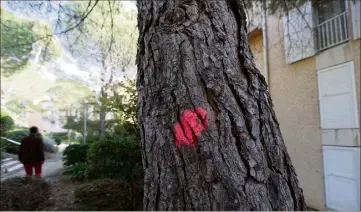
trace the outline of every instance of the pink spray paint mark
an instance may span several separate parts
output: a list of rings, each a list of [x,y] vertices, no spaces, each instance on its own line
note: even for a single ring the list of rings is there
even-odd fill
[[[203,108],[199,107],[193,110],[188,109],[184,111],[181,115],[180,119],[174,126],[174,131],[175,143],[177,147],[177,148],[181,148],[182,143],[183,144],[187,145],[196,146],[197,142],[197,137],[200,136],[202,131],[207,130],[208,126],[208,120],[207,111]]]

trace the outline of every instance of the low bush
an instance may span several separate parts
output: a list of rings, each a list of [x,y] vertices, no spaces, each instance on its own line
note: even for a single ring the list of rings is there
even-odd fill
[[[67,146],[63,153],[63,157],[64,165],[67,166],[71,166],[76,164],[77,163],[83,163],[87,162],[87,155],[88,145],[84,144],[74,144]]]
[[[79,188],[75,190],[75,201],[77,205],[79,210],[96,211],[105,211],[142,210],[142,191],[136,190],[129,183],[122,181],[118,180],[104,179],[100,179],[86,184]]]
[[[82,182],[88,178],[88,164],[86,163],[75,163],[74,165],[67,167],[65,172],[63,173],[69,175],[70,175],[70,179],[73,180],[78,181],[82,181]]]
[[[20,129],[21,130],[16,130],[10,131],[7,133],[6,133],[5,137],[12,140],[19,142],[21,142],[23,138],[29,135],[29,131],[28,130],[24,130]],[[7,142],[5,148],[5,152],[11,153],[12,154],[18,154],[20,147],[19,145],[6,141],[4,142]]]
[[[55,137],[54,140],[57,145],[60,145],[62,141],[59,137]]]
[[[36,179],[17,177],[15,178],[11,178],[1,182],[0,203],[0,211],[12,211],[16,210],[29,211],[33,211],[40,210],[49,204],[48,198],[49,199],[51,195],[51,186],[45,181],[41,179]]]
[[[69,136],[69,133],[67,132],[60,132],[58,133],[52,133],[52,137],[61,139],[62,140],[68,140]]]
[[[17,129],[19,130],[13,130],[8,132],[5,137],[12,140],[19,142],[21,142],[23,138],[29,135],[29,130]]]
[[[133,181],[137,181],[143,177],[142,168],[141,154],[139,145],[138,141],[136,141],[131,137],[109,137],[103,140],[95,142],[91,145],[88,151],[89,175],[93,178],[113,178],[120,179],[124,180],[128,182]]]
[[[9,131],[5,136],[7,138],[18,142],[22,142],[22,139],[30,134],[28,130],[20,129],[18,130]],[[44,149],[46,152],[53,153],[57,152],[57,149],[54,141],[50,138],[46,136],[43,136],[43,139]],[[6,142],[5,147],[5,152],[7,152],[13,154],[18,154],[19,148],[20,150],[20,145],[15,144],[7,141],[4,141],[2,142]]]

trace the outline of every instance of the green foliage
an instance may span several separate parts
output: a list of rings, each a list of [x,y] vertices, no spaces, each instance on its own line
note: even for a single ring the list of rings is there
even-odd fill
[[[63,132],[59,133],[52,133],[52,137],[53,137],[55,142],[59,145],[61,143],[68,140],[69,137],[68,132]],[[58,143],[59,141],[59,144]]]
[[[34,32],[30,29],[29,25],[18,19],[9,12],[1,8],[0,7],[1,15],[1,71],[4,76],[9,76],[19,70],[25,67],[28,61],[32,48],[32,43],[36,41],[36,36]]]
[[[60,56],[61,54],[61,44],[57,42],[57,41],[53,36],[53,32],[51,27],[47,22],[43,21],[38,21],[34,22],[31,22],[32,30],[35,34],[38,42],[38,47],[42,47],[41,58],[41,62],[48,62]]]
[[[29,135],[29,131],[28,130],[24,130],[20,129],[21,130],[16,130],[10,131],[7,133],[6,133],[5,137],[12,140],[19,142],[21,142],[23,138]],[[8,141],[5,147],[5,151],[9,153],[16,154],[18,154],[20,146],[16,144],[9,142]]]
[[[132,11],[126,10],[120,1],[99,1],[99,2],[92,4],[94,7],[88,17],[84,20],[82,24],[69,33],[69,38],[75,42],[71,42],[72,50],[77,52],[84,56],[90,54],[92,55],[92,59],[97,59],[111,56],[111,60],[107,66],[111,69],[123,68],[134,61],[136,50],[137,35],[138,31],[136,28],[137,20],[136,11]],[[63,6],[68,12],[68,16],[63,19],[66,29],[76,25],[80,20],[89,10],[89,6],[88,2],[77,1]]]
[[[55,137],[54,140],[57,145],[60,145],[62,141],[59,137]]]
[[[19,114],[22,112],[24,112],[28,111],[28,107],[27,107],[29,102],[23,99],[15,99],[15,98],[8,101],[5,103],[5,107],[10,111],[14,113]]]
[[[74,105],[78,103],[79,99],[89,96],[91,93],[90,89],[79,82],[68,79],[58,80],[52,82],[47,79],[35,68],[40,66],[35,66],[35,65],[25,71],[14,75],[1,81],[1,87],[8,88],[17,88],[12,91],[7,91],[6,96],[7,100],[3,107],[15,115],[19,115],[23,112],[40,112],[44,111],[46,112],[52,110],[65,111]],[[47,95],[53,99],[50,100],[39,101]],[[45,107],[48,103],[52,103],[51,107]],[[16,121],[20,122],[22,120],[19,116]],[[27,120],[23,120],[24,124],[27,124]],[[33,100],[40,100],[37,102]]]
[[[114,119],[106,120],[105,125],[105,131],[107,135],[112,136],[134,136],[138,137],[139,132],[137,119],[136,115],[136,111],[137,93],[135,85],[135,80],[126,79],[125,81],[114,84],[111,88],[113,94],[108,96],[106,99],[102,99],[103,105],[106,109],[107,112],[112,113]],[[72,130],[83,134],[83,129],[84,125],[83,120],[83,112],[81,112],[80,118],[73,117],[71,116],[67,117],[66,123],[64,124],[63,128]],[[92,120],[88,119],[87,122],[88,135],[87,136],[87,143],[90,143],[94,140],[98,138],[99,121],[98,119]],[[88,98],[87,101],[90,106],[94,109],[95,113],[99,112],[100,109],[94,98]]]
[[[16,141],[21,143],[24,137],[28,136],[29,134],[29,130],[27,129],[20,128],[7,132],[5,135],[6,138]],[[55,153],[57,150],[54,145],[54,143],[49,137],[45,136],[43,136],[43,139],[44,149],[46,152]],[[21,145],[18,145],[4,140],[1,142],[6,142],[5,149],[6,152],[14,154],[18,154],[20,146]]]
[[[1,8],[1,73],[6,77],[10,76],[26,67],[32,53],[35,42],[37,47],[41,47],[41,62],[47,62],[54,58],[60,56],[61,52],[60,44],[53,38],[51,26],[45,22],[37,21],[30,21],[17,18],[9,12]]]
[[[112,95],[109,96],[107,100],[105,100],[105,105],[107,106],[108,110],[114,113],[118,121],[123,122],[127,121],[133,123],[137,127],[136,107],[137,101],[137,95],[136,84],[135,80],[130,79],[126,79],[122,81],[115,84],[111,87]]]
[[[1,110],[0,121],[0,135],[3,136],[5,134],[14,127],[14,121],[9,115],[2,111]]]
[[[89,174],[91,177],[98,178],[112,178],[121,179],[129,182],[132,181],[137,181],[142,178],[142,172],[140,171],[142,166],[141,162],[141,153],[140,151],[139,142],[134,140],[134,138],[130,137],[110,137],[103,140],[93,143],[90,147],[88,152]]]
[[[37,211],[42,209],[46,207],[49,203],[49,199],[51,196],[51,187],[45,180],[41,179],[35,179],[19,177],[11,178],[1,182],[0,203],[0,211]]]
[[[67,167],[65,172],[64,173],[64,174],[68,174],[70,175],[72,180],[79,181],[83,181],[87,179],[88,177],[88,164],[83,162],[81,163],[76,163],[71,166]]]
[[[46,90],[46,94],[53,97],[52,102],[57,105],[57,109],[60,110],[66,110],[70,106],[78,103],[80,99],[82,99],[92,95],[92,93],[89,88],[84,85],[81,83],[72,80],[66,79],[57,79],[52,85],[51,87]]]
[[[118,123],[114,124],[113,131],[113,135],[116,136],[120,136],[131,137],[136,138],[133,140],[140,140],[140,138],[138,126],[131,122],[127,121],[124,122],[120,123]]]
[[[84,131],[84,116],[82,113],[79,118],[78,118],[74,116],[70,116],[66,117],[66,121],[64,125],[63,126],[64,129],[67,129],[72,130],[79,133],[83,135]],[[98,136],[98,130],[99,122],[98,120],[94,120],[88,119],[87,122],[87,138],[92,138]]]
[[[117,180],[105,179],[102,179],[86,184],[79,188],[75,190],[75,202],[77,202],[79,210],[90,211],[127,211],[142,210],[142,198],[143,194],[142,190],[138,189],[130,184],[126,182]]]
[[[6,136],[7,138],[18,142],[21,142],[23,138],[29,135],[29,130],[21,129],[17,130],[14,130],[7,133]]]
[[[87,160],[87,155],[88,145],[82,144],[72,144],[74,145],[70,145],[64,150],[63,155],[64,166],[70,166],[74,165],[78,163],[85,163]]]

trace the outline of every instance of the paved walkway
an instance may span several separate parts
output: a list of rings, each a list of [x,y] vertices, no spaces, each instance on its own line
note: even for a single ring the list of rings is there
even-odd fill
[[[43,165],[42,173],[42,177],[50,183],[55,183],[57,180],[63,168],[62,155],[63,150],[65,149],[67,145],[63,144],[64,145],[60,144],[58,153],[53,157],[46,160],[45,161]],[[13,173],[7,174],[3,174],[1,177],[1,181],[13,177],[18,177],[25,176],[25,172],[23,168],[18,171]]]

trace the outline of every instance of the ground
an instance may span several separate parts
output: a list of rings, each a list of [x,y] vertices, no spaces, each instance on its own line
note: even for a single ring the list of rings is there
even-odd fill
[[[81,185],[80,183],[75,183],[71,181],[64,177],[60,176],[61,173],[59,173],[58,180],[52,186],[52,199],[53,204],[48,207],[43,209],[43,211],[77,211],[77,209],[74,200],[74,193],[75,189]]]
[[[42,178],[43,178],[52,185],[52,198],[51,202],[54,202],[49,206],[43,210],[50,211],[72,211],[77,210],[74,203],[74,196],[73,196],[75,188],[81,184],[75,183],[69,180],[65,177],[62,177],[63,167],[62,156],[62,152],[66,147],[66,145],[59,145],[59,153],[51,155],[45,160],[43,167]],[[1,176],[1,181],[12,177],[25,176],[25,173],[23,169],[20,170],[5,176]]]
[[[52,185],[52,196],[50,200],[51,204],[47,207],[42,210],[45,211],[77,211],[74,195],[75,189],[82,185],[81,183],[72,181],[69,176],[63,175],[62,151],[67,146],[59,146],[60,152],[54,155],[45,161],[43,168],[43,175],[42,177]],[[5,177],[0,179],[3,180],[12,177],[20,176],[24,176],[25,174],[23,170],[21,170]],[[308,208],[309,211],[316,211],[312,208]]]

